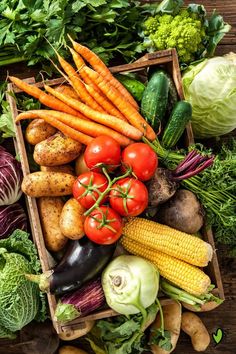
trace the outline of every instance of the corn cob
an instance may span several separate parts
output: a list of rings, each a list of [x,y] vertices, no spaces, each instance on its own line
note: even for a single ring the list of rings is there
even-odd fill
[[[133,240],[139,242],[149,248],[162,252],[191,264],[202,267],[207,266],[208,262],[212,259],[213,251],[212,246],[208,243],[196,237],[174,229],[168,226],[160,224],[156,222],[141,218],[136,217],[134,218],[129,218],[125,224],[123,230],[123,234]]]
[[[121,244],[126,250],[132,254],[143,257],[153,263],[157,267],[159,271],[162,276],[189,293],[195,295],[201,295],[208,292],[208,287],[210,286],[211,282],[210,278],[201,270],[198,268],[185,262],[158,251],[149,249],[145,247],[141,243],[134,241],[129,238],[123,236],[121,240]]]

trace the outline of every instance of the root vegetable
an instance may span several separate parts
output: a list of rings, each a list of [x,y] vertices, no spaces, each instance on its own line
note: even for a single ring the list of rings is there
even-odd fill
[[[162,311],[163,311],[164,323],[164,329],[170,332],[171,336],[171,341],[172,347],[170,351],[167,351],[159,347],[158,345],[154,344],[151,345],[151,349],[153,354],[168,354],[172,352],[175,348],[179,337],[181,325],[181,318],[182,308],[180,303],[176,301],[176,302],[163,306]],[[152,325],[150,330],[160,329],[161,325],[161,317],[159,312],[156,318],[156,319]],[[151,341],[153,337],[155,332],[151,330],[151,337]]]
[[[204,220],[203,217],[204,214],[203,209],[195,194],[188,190],[180,189],[175,194],[169,201],[162,206],[157,214],[157,218],[159,222],[184,232],[191,234],[197,233],[203,225]]]
[[[44,239],[46,247],[49,251],[57,252],[63,249],[66,244],[68,240],[62,233],[60,229],[60,225],[59,222],[64,203],[60,197],[43,197],[38,199],[38,206],[43,232]]]
[[[73,175],[75,175],[75,173],[74,169],[71,165],[67,164],[63,165],[53,166],[40,166],[40,170],[44,172],[61,172]]]
[[[65,204],[62,210],[60,218],[60,229],[64,236],[73,240],[79,239],[84,236],[84,228],[83,226],[85,218],[83,214],[85,211],[84,207],[75,199],[71,197]]]
[[[47,123],[42,119],[35,119],[29,123],[26,129],[25,136],[26,141],[31,145],[35,145],[48,138],[51,136],[56,133],[56,129]]]
[[[59,354],[86,354],[88,353],[83,350],[79,348],[72,346],[64,346],[59,349]]]
[[[42,141],[35,146],[34,152],[33,156],[36,163],[40,165],[47,166],[52,166],[63,165],[68,163],[72,161],[78,157],[81,151],[82,147],[81,143],[63,135],[63,134],[59,133],[54,134],[56,135],[51,136],[47,139]]]
[[[40,172],[35,172],[28,175],[24,177],[22,184],[22,191],[28,196],[37,198],[40,197],[50,197],[63,196],[72,194],[72,189],[75,179],[75,177],[70,174],[66,173],[58,172],[48,172],[38,171]]]
[[[160,204],[164,203],[165,202],[169,199],[175,194],[177,187],[177,183],[171,181],[171,173],[169,170],[162,168],[157,168],[155,174],[148,184],[149,198],[149,205],[152,207],[156,207]]]
[[[201,352],[206,350],[210,343],[210,336],[205,326],[201,320],[196,314],[190,312],[186,312],[182,314],[182,318],[181,329],[187,334],[191,337],[191,340],[194,350]]]
[[[84,160],[84,153],[83,153],[81,154],[80,154],[78,158],[75,161],[75,172],[76,176],[78,176],[86,172],[89,172],[90,171],[86,164]]]

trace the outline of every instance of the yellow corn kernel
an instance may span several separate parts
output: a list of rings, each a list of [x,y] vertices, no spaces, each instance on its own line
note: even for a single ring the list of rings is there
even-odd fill
[[[213,251],[212,246],[208,243],[196,237],[177,230],[165,225],[160,224],[156,222],[141,218],[136,217],[134,218],[129,218],[125,224],[123,230],[123,234],[133,240],[139,242],[149,248],[162,252],[191,264],[202,267],[207,266],[208,262],[212,259]]]
[[[123,236],[121,240],[122,246],[130,253],[135,255],[140,256],[148,260],[154,264],[158,269],[161,275],[165,278],[189,293],[195,295],[200,295],[206,293],[211,283],[210,279],[203,271],[196,267],[185,262],[163,253],[155,250],[148,249],[142,244],[138,242],[134,241],[127,237]]]

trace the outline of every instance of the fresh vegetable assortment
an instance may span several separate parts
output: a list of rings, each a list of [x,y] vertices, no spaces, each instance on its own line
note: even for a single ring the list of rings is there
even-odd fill
[[[215,253],[212,246],[201,239],[201,230],[205,218],[216,230],[216,237],[224,242],[235,246],[235,242],[227,236],[234,228],[233,221],[235,208],[234,185],[234,141],[230,151],[226,146],[216,155],[198,143],[184,152],[182,138],[187,124],[192,121],[197,136],[221,135],[233,128],[232,115],[225,119],[225,126],[219,125],[219,134],[215,134],[217,127],[207,120],[206,129],[198,123],[206,110],[200,103],[205,90],[199,76],[206,66],[216,65],[214,79],[221,73],[218,67],[226,65],[226,76],[230,76],[233,87],[233,55],[223,60],[210,59],[191,65],[183,78],[186,99],[180,101],[173,81],[163,66],[152,66],[148,69],[146,82],[141,82],[138,75],[124,73],[113,76],[104,62],[90,49],[93,45],[76,42],[74,31],[68,31],[68,37],[64,32],[59,42],[69,42],[73,47],[58,53],[58,46],[48,43],[48,55],[57,57],[59,65],[52,63],[64,79],[64,83],[57,86],[43,83],[43,90],[10,75],[10,81],[35,100],[16,117],[16,122],[32,119],[23,129],[25,140],[33,153],[32,158],[37,170],[22,178],[20,164],[1,147],[2,157],[8,164],[2,164],[0,172],[4,182],[0,214],[3,220],[0,252],[5,264],[0,271],[0,299],[2,312],[6,311],[5,295],[9,296],[9,303],[14,303],[9,319],[2,313],[0,324],[0,337],[13,337],[15,332],[34,319],[45,319],[43,291],[56,295],[57,303],[54,320],[64,324],[79,317],[109,307],[116,313],[115,317],[97,321],[85,338],[94,352],[106,354],[141,353],[149,349],[154,353],[171,353],[175,348],[181,329],[190,336],[195,350],[203,351],[208,347],[210,337],[204,325],[194,312],[212,310],[223,302],[212,291],[215,286],[205,270]],[[216,44],[230,28],[215,12],[207,22],[204,6],[193,4],[186,9],[181,9],[182,1],[165,0],[158,6],[130,4],[126,15],[140,11],[147,22],[140,23],[145,33],[157,48],[162,49],[176,46],[180,61],[189,64],[192,60],[213,54]],[[36,255],[32,258],[30,241],[24,236],[8,236],[16,228],[26,229],[26,216],[18,201],[22,193],[36,199],[46,248],[55,259],[55,267],[39,275],[39,267],[33,265]],[[30,313],[24,314],[27,303],[23,295],[20,311],[14,309],[17,305],[14,298],[25,289],[32,304]],[[82,8],[89,8],[88,13],[99,6],[108,14],[107,0],[98,4],[81,4]],[[60,348],[61,353],[84,352],[70,345]],[[5,292],[5,272],[10,281],[13,275],[17,282],[8,286],[11,291]],[[163,295],[171,299],[171,303],[162,307],[159,301]],[[220,102],[215,111],[221,116],[225,105]],[[26,5],[24,1],[13,13],[20,13]],[[94,13],[88,16],[90,22],[98,20]],[[128,8],[126,1],[120,1],[119,8]],[[229,92],[223,92],[234,99],[230,84]],[[222,95],[213,84],[217,96]],[[16,216],[13,223],[10,211]],[[14,270],[14,262],[21,266]],[[144,45],[151,44],[145,37]],[[212,84],[210,77],[205,87]],[[197,87],[199,80],[201,88],[198,93]],[[204,102],[211,108],[204,95]],[[224,192],[219,186],[225,184]],[[114,9],[119,5],[114,1]],[[193,312],[183,312],[184,308]]]

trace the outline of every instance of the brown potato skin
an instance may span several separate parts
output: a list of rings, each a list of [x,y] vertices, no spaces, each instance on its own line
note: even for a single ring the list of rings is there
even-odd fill
[[[86,164],[85,165],[84,157],[84,153],[83,153],[78,156],[78,157],[75,161],[75,172],[76,176],[78,176],[86,172],[89,172],[90,171]]]
[[[35,145],[34,154],[33,152],[33,157],[36,163],[43,166],[54,166],[63,165],[68,163],[72,161],[77,157],[78,157],[81,151],[82,147],[81,143],[63,135],[63,134],[59,132]]]
[[[57,130],[42,119],[33,119],[29,124],[26,129],[25,136],[26,141],[31,145],[35,145],[55,134]]]
[[[85,216],[83,215],[85,211],[85,208],[81,206],[79,202],[74,198],[70,198],[65,204],[62,210],[60,218],[60,227],[61,231],[65,237],[67,237],[73,240],[81,239],[84,235],[84,224]]]
[[[64,346],[59,349],[59,354],[88,354],[88,353],[81,349],[73,346]]]
[[[182,314],[182,318],[181,329],[187,334],[191,337],[191,340],[194,350],[201,352],[206,350],[210,343],[210,336],[205,326],[201,320],[196,314],[189,312],[185,312]]]
[[[76,178],[70,174],[59,172],[48,172],[38,171],[40,172],[35,172],[28,175],[24,177],[21,187],[23,192],[28,196],[37,198],[40,197],[52,197],[70,195],[72,194],[72,190],[73,184]]]
[[[60,172],[67,173],[72,175],[76,175],[75,174],[74,168],[71,165],[67,164],[63,165],[57,166],[40,166],[40,170],[46,172]]]
[[[168,354],[172,352],[175,348],[179,337],[181,326],[181,321],[182,309],[181,304],[176,301],[173,302],[162,307],[164,319],[164,324],[165,330],[166,330],[170,331],[171,335],[171,339],[172,349],[169,351],[167,351],[154,344],[151,345],[151,350],[153,354]],[[156,329],[160,328],[161,324],[161,322],[160,313],[158,313],[155,320],[152,325],[150,329]]]
[[[57,252],[63,249],[66,244],[68,240],[61,232],[59,222],[64,203],[60,197],[42,197],[38,199],[38,207],[43,233],[46,248],[50,251]]]

